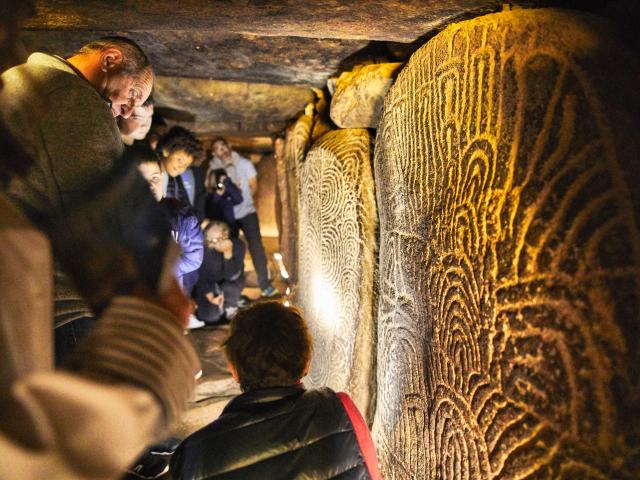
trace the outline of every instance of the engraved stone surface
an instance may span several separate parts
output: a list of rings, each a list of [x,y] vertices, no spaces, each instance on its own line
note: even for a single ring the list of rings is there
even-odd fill
[[[281,222],[279,227],[280,237],[280,247],[284,264],[288,271],[294,292],[297,280],[298,259],[297,245],[298,223],[298,170],[304,159],[310,145],[310,139],[313,122],[313,104],[309,104],[305,112],[288,128],[286,132],[282,163],[281,177],[278,181],[282,186],[280,190],[281,212]]]
[[[313,145],[299,171],[299,247],[298,301],[303,308],[314,338],[314,351],[310,373],[304,382],[310,386],[328,386],[336,390],[349,392],[365,417],[371,415],[374,403],[370,404],[375,393],[374,380],[375,365],[374,286],[377,214],[374,196],[369,132],[363,129],[346,129],[329,132]]]
[[[331,101],[330,115],[335,124],[342,128],[377,128],[385,95],[393,82],[395,74],[401,67],[401,63],[382,63],[356,67],[350,72],[343,72],[335,82],[335,89]]]
[[[388,93],[377,136],[375,160],[376,193],[380,212],[380,299],[378,309],[377,404],[373,430],[386,479],[640,478],[639,439],[640,242],[637,227],[640,191],[636,183],[640,153],[637,130],[640,108],[637,80],[640,76],[636,60],[615,40],[616,30],[592,16],[544,9],[505,12],[450,26],[417,51]]]

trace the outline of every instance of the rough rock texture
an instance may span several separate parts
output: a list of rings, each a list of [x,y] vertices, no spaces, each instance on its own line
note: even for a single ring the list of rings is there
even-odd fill
[[[234,81],[280,84],[307,84],[311,86],[323,86],[327,78],[341,68],[341,62],[367,45],[367,40],[350,40],[289,37],[260,37],[253,35],[231,35],[221,30],[160,30],[127,32],[122,30],[106,31],[66,30],[28,30],[21,33],[21,38],[29,52],[38,51],[63,55],[70,54],[86,42],[105,35],[124,35],[137,41],[148,54],[157,74],[164,76],[187,77]]]
[[[212,131],[220,134],[229,133],[249,135],[266,134],[284,128],[287,119],[295,117],[315,96],[308,87],[285,85],[274,85],[259,83],[227,82],[212,80],[165,77],[157,77],[154,89],[154,96],[158,103],[166,107],[189,111],[196,117],[192,123],[182,122],[198,133],[205,134]]]
[[[262,155],[261,160],[255,165],[258,177],[258,189],[254,197],[256,208],[260,223],[260,229],[263,237],[278,237],[278,226],[276,222],[276,215],[275,210],[276,204],[276,160],[272,154]]]
[[[552,10],[516,10],[450,26],[415,53],[388,93],[378,133],[375,160],[376,191],[380,214],[380,298],[378,316],[378,395],[374,432],[386,478],[417,479],[561,478],[566,479],[640,478],[639,431],[640,244],[637,226],[640,198],[637,176],[640,152],[637,130],[640,108],[637,60],[615,41],[616,29],[593,17]]]
[[[329,132],[313,145],[299,171],[299,245],[298,302],[303,308],[314,338],[314,351],[311,370],[304,382],[311,386],[328,386],[334,389],[349,392],[365,416],[371,415],[375,404],[371,403],[375,395],[374,376],[375,368],[374,277],[376,265],[376,234],[377,214],[374,196],[369,133],[363,129],[346,129]]]
[[[330,115],[334,123],[341,128],[377,128],[386,93],[392,84],[396,73],[401,67],[401,63],[383,63],[356,67],[350,72],[344,72],[335,81],[335,88],[331,100]]]
[[[313,106],[311,103],[307,108],[305,114],[299,117],[286,131],[285,141],[281,163],[281,168],[277,171],[280,175],[277,182],[281,186],[279,194],[280,202],[281,222],[279,226],[281,255],[283,255],[283,262],[289,273],[291,282],[294,288],[297,282],[298,258],[297,245],[298,223],[298,171],[309,148],[311,132],[313,124]]]
[[[38,13],[25,24],[27,29],[86,30],[165,30],[198,29],[238,34],[248,34],[268,36],[291,36],[315,38],[390,40],[400,42],[411,42],[427,31],[437,28],[454,18],[464,14],[484,12],[501,8],[503,2],[498,0],[369,0],[365,2],[346,2],[342,0],[317,0],[313,2],[302,2],[298,0],[271,0],[267,1],[229,0],[181,0],[178,4],[173,0],[126,0],[126,10],[115,8],[111,0],[85,0],[79,3],[66,0],[38,0],[36,7]],[[520,4],[534,4],[537,2],[522,0]]]

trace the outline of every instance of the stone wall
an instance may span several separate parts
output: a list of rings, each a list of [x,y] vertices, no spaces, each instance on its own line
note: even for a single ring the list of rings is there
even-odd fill
[[[280,217],[279,228],[280,250],[283,257],[283,261],[294,287],[297,281],[297,239],[298,217],[298,168],[302,163],[310,144],[310,140],[313,123],[313,116],[311,111],[299,117],[286,131],[285,142],[278,170],[280,176],[278,182],[280,205]]]
[[[376,263],[376,235],[377,213],[374,195],[369,132],[363,129],[344,129],[330,132],[324,135],[313,145],[299,171],[300,190],[298,203],[299,207],[298,246],[300,262],[297,299],[303,307],[314,337],[314,352],[310,374],[304,381],[309,386],[328,386],[336,390],[349,392],[366,418],[371,412],[375,394],[375,327],[373,314],[375,297],[374,278]]]
[[[380,300],[378,306],[377,400],[374,433],[385,478],[404,479],[572,478],[640,478],[638,423],[640,255],[638,228],[638,132],[640,104],[636,82],[640,77],[635,58],[614,41],[615,29],[598,19],[567,11],[513,10],[450,26],[416,52],[387,95],[375,147],[375,184],[380,217]]]

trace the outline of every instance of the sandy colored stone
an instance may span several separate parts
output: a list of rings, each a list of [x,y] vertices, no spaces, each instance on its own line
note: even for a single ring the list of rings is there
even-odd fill
[[[640,103],[637,81],[640,75],[636,58],[615,40],[617,30],[603,20],[567,11],[541,9],[504,12],[449,26],[415,53],[387,95],[375,149],[375,178],[380,217],[380,300],[378,308],[378,399],[373,430],[386,479],[640,479],[639,376],[640,237],[638,230],[640,190],[638,186]]]
[[[284,127],[288,119],[292,118],[314,99],[314,94],[308,87],[287,85],[274,85],[263,83],[230,82],[224,81],[158,76],[154,86],[154,97],[158,105],[190,113],[193,119],[179,119],[179,123],[186,125],[203,136],[210,132],[221,132],[224,125],[237,135],[247,133],[267,135]]]
[[[330,114],[334,123],[341,128],[377,128],[385,96],[402,64],[398,63],[383,63],[356,67],[350,72],[343,72],[335,81],[335,87],[331,101]]]
[[[375,296],[374,277],[376,266],[376,231],[377,219],[371,163],[370,136],[366,129],[344,129],[328,132],[313,145],[299,169],[298,280],[298,301],[304,311],[314,338],[314,349],[311,370],[304,383],[315,387],[328,386],[338,391],[347,391],[366,417],[373,413],[375,385],[375,317],[373,313]]]

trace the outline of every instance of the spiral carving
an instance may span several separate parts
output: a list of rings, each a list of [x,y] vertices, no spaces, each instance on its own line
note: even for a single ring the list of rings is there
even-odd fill
[[[615,32],[604,21],[574,13],[543,9],[517,10],[490,15],[450,26],[415,53],[388,93],[376,142],[375,175],[380,218],[380,297],[378,307],[377,405],[373,430],[386,477],[402,479],[640,478],[638,413],[640,409],[639,376],[640,237],[637,226],[639,190],[629,172],[637,171],[640,151],[632,125],[639,125],[640,100],[632,79],[639,78],[636,61],[615,40]]]
[[[363,129],[346,129],[329,132],[313,145],[300,169],[300,197],[298,301],[304,310],[314,336],[314,353],[311,370],[306,383],[315,386],[329,386],[337,390],[348,391],[365,416],[369,414],[369,402],[375,392],[374,373],[375,335],[373,311],[377,213],[374,196],[369,133]]]

